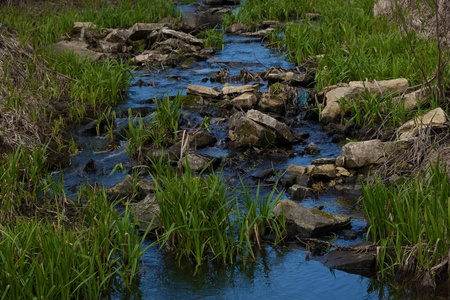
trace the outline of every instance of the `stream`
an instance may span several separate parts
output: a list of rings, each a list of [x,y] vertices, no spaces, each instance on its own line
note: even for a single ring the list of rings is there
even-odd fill
[[[331,270],[322,264],[319,257],[312,256],[311,260],[307,260],[305,248],[295,244],[289,244],[284,246],[263,248],[259,253],[257,261],[243,266],[239,264],[226,266],[213,264],[202,267],[194,277],[194,268],[187,263],[180,266],[175,258],[156,247],[151,247],[143,256],[144,271],[139,281],[129,291],[118,287],[109,295],[115,299],[198,299],[202,298],[227,299],[331,299],[383,299],[388,298],[403,299],[405,295],[399,294],[377,280],[336,270]],[[251,72],[260,72],[272,67],[292,68],[296,66],[286,61],[281,55],[265,47],[258,38],[250,38],[239,36],[225,36],[225,48],[206,61],[195,62],[187,69],[176,68],[157,71],[141,71],[134,73],[135,78],[124,102],[115,108],[117,115],[126,118],[129,109],[141,112],[145,115],[155,110],[154,97],[174,96],[178,93],[185,94],[188,84],[222,88],[223,84],[209,81],[209,74],[217,72],[222,68],[227,67],[231,76],[237,75],[244,67]],[[299,117],[293,131],[309,133],[307,143],[314,142],[319,148],[321,153],[313,157],[296,153],[306,145],[293,145],[293,155],[277,157],[264,156],[257,158],[245,156],[243,151],[224,147],[228,130],[225,123],[210,124],[211,133],[219,141],[213,146],[202,149],[196,153],[217,157],[240,156],[245,160],[241,168],[249,168],[243,178],[249,185],[257,182],[249,176],[270,168],[276,171],[282,171],[292,164],[303,166],[310,165],[312,160],[323,157],[332,158],[340,155],[342,145],[331,143],[331,137],[322,131],[319,124],[311,121],[303,120]],[[72,158],[72,166],[64,172],[64,181],[68,194],[74,195],[82,183],[99,184],[110,187],[124,179],[125,173],[112,171],[115,165],[121,163],[128,169],[132,166],[128,155],[123,152],[124,142],[118,150],[111,152],[104,151],[107,143],[106,138],[86,133],[83,126],[72,134],[82,150]],[[338,194],[328,193],[317,198],[308,197],[300,203],[306,207],[316,208],[323,205],[325,211],[352,216],[351,232],[363,232],[366,225],[362,211],[355,206],[358,197],[358,193]],[[346,246],[358,244],[365,240],[365,235],[358,234],[352,239],[346,239],[341,235],[333,241],[339,245]],[[201,122],[203,116],[201,111],[188,109],[183,111],[186,119],[192,122]],[[95,172],[84,172],[83,168],[90,159],[95,161],[96,168]],[[235,169],[224,169],[224,177],[237,174]],[[152,83],[148,86],[133,86],[139,81]],[[263,93],[267,88],[267,83],[263,83],[259,91]],[[233,85],[242,85],[242,83],[229,82]]]

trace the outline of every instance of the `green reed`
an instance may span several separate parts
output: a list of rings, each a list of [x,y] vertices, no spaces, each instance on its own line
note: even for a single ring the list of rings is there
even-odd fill
[[[153,177],[156,184],[156,196],[160,209],[159,220],[163,234],[160,239],[160,243],[165,245],[166,249],[176,255],[179,261],[187,259],[193,262],[197,267],[208,261],[219,260],[226,263],[244,262],[254,258],[253,246],[260,243],[268,225],[281,238],[281,234],[284,227],[284,220],[272,216],[272,210],[282,195],[274,196],[274,191],[262,200],[258,193],[253,198],[242,183],[243,193],[226,187],[221,176],[215,173],[197,175],[191,172],[188,161],[185,170],[181,174],[172,168],[168,162],[161,159],[151,162],[154,170]]]
[[[446,169],[441,167],[439,161],[430,165],[423,176],[418,175],[404,182],[387,186],[383,184],[381,178],[378,177],[373,185],[365,184],[362,189],[364,210],[369,227],[368,234],[374,243],[380,246],[379,264],[383,273],[398,271],[411,275],[428,273],[434,276],[444,272],[448,272],[447,268],[444,269],[438,265],[447,258],[450,247],[448,239],[450,220],[450,190],[449,177]]]

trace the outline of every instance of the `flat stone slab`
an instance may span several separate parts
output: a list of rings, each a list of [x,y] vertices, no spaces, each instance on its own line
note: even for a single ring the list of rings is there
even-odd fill
[[[197,95],[200,96],[208,98],[215,98],[220,96],[220,92],[217,91],[212,88],[203,86],[189,84],[187,90],[187,94]]]
[[[330,268],[339,270],[354,274],[366,276],[372,276],[375,274],[377,266],[376,261],[376,251],[365,251],[362,246],[359,251],[349,251],[335,250],[331,251],[326,255],[320,259],[325,266]]]
[[[324,235],[333,231],[344,227],[348,225],[351,217],[340,214],[334,214],[316,209],[306,208],[291,200],[286,199],[279,202],[272,212],[275,214],[280,214],[284,213],[284,215],[288,221],[288,234],[304,238]]]
[[[277,137],[281,138],[287,141],[291,141],[295,138],[291,131],[289,127],[285,124],[276,120],[276,119],[269,116],[259,111],[255,110],[251,109],[253,110],[249,110],[246,114],[246,117],[253,121],[258,123],[275,131],[277,135]]]

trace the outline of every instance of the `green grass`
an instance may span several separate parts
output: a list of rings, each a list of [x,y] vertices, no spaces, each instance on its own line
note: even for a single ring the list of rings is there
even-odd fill
[[[284,229],[284,220],[272,215],[272,210],[282,196],[282,193],[275,196],[274,190],[262,199],[258,192],[255,197],[250,196],[250,192],[243,186],[241,191],[228,188],[223,182],[222,177],[216,173],[195,175],[191,172],[188,162],[184,173],[180,174],[170,167],[169,163],[161,159],[152,162],[155,170],[153,175],[156,186],[156,195],[161,212],[159,216],[160,225],[163,231],[160,242],[165,245],[167,250],[174,253],[179,261],[188,260],[198,267],[208,261],[218,260],[226,263],[245,262],[250,259],[254,259],[253,246],[256,244],[260,245],[260,240],[268,226],[281,240],[281,234]]]
[[[104,291],[110,288],[113,281],[119,281],[120,285],[128,286],[139,276],[140,270],[139,261],[145,249],[141,246],[146,236],[140,237],[134,228],[134,224],[127,209],[122,215],[107,201],[105,190],[96,191],[90,188],[81,191],[80,195],[90,200],[79,209],[80,218],[71,225],[80,229],[74,230],[65,228],[67,220],[64,210],[57,211],[58,215],[51,221],[17,217],[12,223],[0,225],[0,246],[2,250],[0,256],[0,265],[2,277],[0,284],[3,299],[78,299],[82,298],[93,299],[98,299]]]
[[[368,235],[375,244],[380,246],[379,265],[383,275],[395,272],[410,276],[429,274],[433,277],[444,274],[449,277],[448,268],[438,265],[447,258],[450,245],[448,238],[450,225],[450,186],[447,171],[439,166],[439,161],[430,165],[425,174],[416,176],[402,183],[395,184],[391,186],[385,186],[382,182],[381,178],[377,178],[374,185],[363,185],[363,200],[364,210],[369,227]]]
[[[224,44],[223,42],[224,32],[223,30],[219,30],[216,28],[207,30],[203,33],[204,35],[203,40],[204,38],[204,46],[207,47],[213,47],[220,50],[223,50]]]

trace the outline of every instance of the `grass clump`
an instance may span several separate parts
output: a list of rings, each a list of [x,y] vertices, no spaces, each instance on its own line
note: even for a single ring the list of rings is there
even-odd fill
[[[380,252],[378,258],[382,275],[396,273],[410,278],[418,275],[419,279],[427,278],[433,282],[437,278],[444,278],[449,276],[447,265],[450,246],[448,238],[450,225],[450,187],[448,174],[446,169],[440,167],[439,161],[430,165],[423,176],[418,176],[402,183],[398,183],[391,186],[385,186],[378,177],[373,185],[363,185],[363,200],[364,210],[369,226],[368,234],[375,244],[379,246]]]
[[[224,44],[223,39],[224,35],[224,31],[222,30],[218,30],[217,28],[213,28],[213,29],[206,30],[203,34],[204,34],[204,46],[207,47],[213,47],[217,49],[223,50]]]
[[[109,288],[114,281],[129,287],[140,271],[139,260],[145,250],[141,247],[144,239],[136,232],[127,209],[121,216],[117,211],[108,201],[104,190],[95,190],[88,188],[80,192],[80,196],[86,197],[90,200],[77,211],[80,215],[79,219],[71,219],[72,224],[68,224],[68,217],[63,209],[57,211],[57,216],[50,221],[18,217],[12,223],[0,225],[0,246],[2,250],[0,257],[0,265],[2,277],[0,288],[3,292],[2,297],[6,299],[77,299],[82,298],[97,299]],[[78,228],[71,229],[66,227]]]
[[[125,131],[125,136],[128,140],[128,144],[126,151],[131,157],[140,161],[144,160],[143,147],[147,145],[157,148],[165,147],[174,144],[177,139],[178,127],[181,114],[182,103],[183,97],[179,94],[172,99],[168,95],[161,99],[155,99],[156,107],[156,112],[148,117],[144,118],[139,115],[132,117],[130,110],[129,113],[128,125]]]
[[[155,170],[153,177],[156,184],[156,194],[161,213],[159,217],[160,225],[163,231],[160,242],[166,245],[166,249],[176,254],[178,260],[187,259],[194,262],[197,267],[208,261],[220,260],[224,263],[234,263],[238,260],[245,263],[248,259],[254,258],[253,247],[255,243],[259,243],[267,228],[271,228],[280,241],[284,226],[284,220],[280,217],[273,216],[271,212],[283,194],[275,195],[273,191],[262,200],[258,192],[255,197],[251,197],[249,191],[243,187],[241,192],[229,189],[223,182],[222,177],[214,173],[207,175],[203,174],[195,175],[191,172],[188,162],[185,172],[181,174],[172,169],[168,163],[161,159],[152,163]]]

